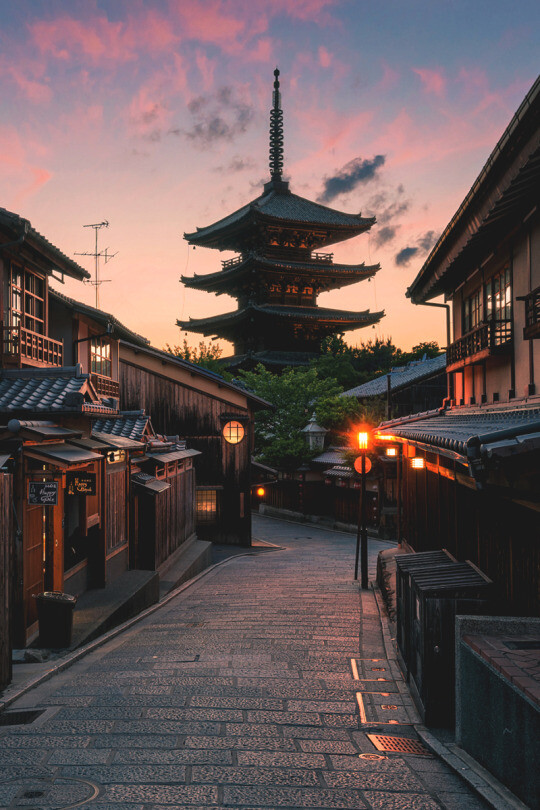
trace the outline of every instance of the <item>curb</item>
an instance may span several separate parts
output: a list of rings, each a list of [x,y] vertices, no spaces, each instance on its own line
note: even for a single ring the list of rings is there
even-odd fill
[[[0,700],[0,714],[13,703],[30,691],[67,669],[87,655],[116,637],[137,623],[153,613],[203,578],[217,569],[238,559],[244,557],[257,556],[259,552],[254,551],[234,555],[207,568],[191,579],[185,582],[165,596],[162,600],[147,608],[136,616],[119,625],[75,652],[68,656],[58,663],[17,689],[13,694],[8,694],[4,699]],[[273,547],[269,551],[283,550],[282,548],[266,541],[259,541]]]

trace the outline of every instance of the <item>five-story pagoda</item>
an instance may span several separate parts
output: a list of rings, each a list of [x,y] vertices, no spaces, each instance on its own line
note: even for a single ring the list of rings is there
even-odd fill
[[[238,257],[222,262],[222,269],[215,273],[181,278],[186,287],[234,296],[239,301],[237,310],[216,316],[177,322],[182,329],[222,338],[233,343],[235,353],[225,361],[229,368],[252,367],[258,363],[275,368],[305,364],[318,353],[321,341],[326,336],[375,324],[385,313],[344,311],[318,307],[316,298],[320,292],[339,288],[372,277],[381,266],[333,264],[333,254],[314,252],[331,244],[346,240],[366,231],[374,224],[375,218],[364,218],[359,214],[349,214],[332,209],[291,193],[288,182],[283,180],[283,115],[280,101],[279,72],[276,68],[270,124],[270,181],[265,184],[262,195],[223,219],[183,236],[191,245],[237,251]]]

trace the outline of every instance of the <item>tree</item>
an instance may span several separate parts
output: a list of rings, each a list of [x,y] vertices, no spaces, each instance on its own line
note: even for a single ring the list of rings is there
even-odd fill
[[[198,347],[190,347],[185,337],[182,346],[178,345],[171,346],[167,343],[164,350],[181,359],[182,359],[225,377],[231,376],[224,373],[222,362],[220,360],[223,349],[217,344],[207,344],[203,341],[199,342]]]

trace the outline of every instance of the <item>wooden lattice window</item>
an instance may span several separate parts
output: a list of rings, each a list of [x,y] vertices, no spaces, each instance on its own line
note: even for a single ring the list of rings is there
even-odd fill
[[[112,377],[112,369],[111,346],[109,342],[99,337],[92,337],[90,343],[90,360],[91,372],[108,377]]]
[[[209,523],[217,521],[219,514],[219,500],[218,491],[212,488],[196,489],[196,520],[200,523]]]
[[[15,327],[20,326],[30,331],[40,334],[46,334],[45,314],[46,310],[45,304],[46,282],[44,277],[12,263],[10,279],[10,325]]]

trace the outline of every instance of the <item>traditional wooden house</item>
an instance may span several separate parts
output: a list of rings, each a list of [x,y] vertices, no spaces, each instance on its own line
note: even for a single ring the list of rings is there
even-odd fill
[[[283,129],[278,70],[276,69],[270,127],[270,181],[265,184],[262,195],[223,219],[183,236],[192,245],[239,252],[238,257],[224,261],[221,271],[207,275],[181,278],[187,287],[220,294],[226,293],[238,299],[237,311],[211,317],[178,322],[182,329],[207,335],[217,335],[234,343],[234,355],[223,360],[229,368],[252,367],[258,363],[277,370],[286,366],[305,365],[318,354],[321,340],[328,335],[356,329],[377,323],[385,313],[341,311],[317,306],[317,297],[320,293],[369,279],[379,270],[380,266],[334,264],[332,253],[312,252],[369,231],[376,219],[340,212],[291,193],[288,182],[283,180]]]
[[[251,545],[251,456],[253,449],[253,413],[259,409],[273,406],[238,385],[226,381],[220,376],[165,352],[148,346],[140,346],[121,340],[120,345],[120,374],[121,406],[127,410],[142,406],[151,416],[156,430],[166,435],[182,435],[191,447],[202,452],[195,460],[197,482],[195,494],[197,535],[202,539],[247,546]]]
[[[398,451],[403,509],[400,540],[416,551],[447,548],[459,559],[470,559],[486,573],[499,589],[501,611],[533,616],[539,612],[538,577],[540,561],[540,353],[535,343],[540,334],[540,82],[538,78],[515,115],[470,190],[407,292],[413,303],[422,304],[443,293],[453,312],[453,341],[447,350],[447,371],[450,396],[442,408],[388,422],[376,431],[379,447]]]

